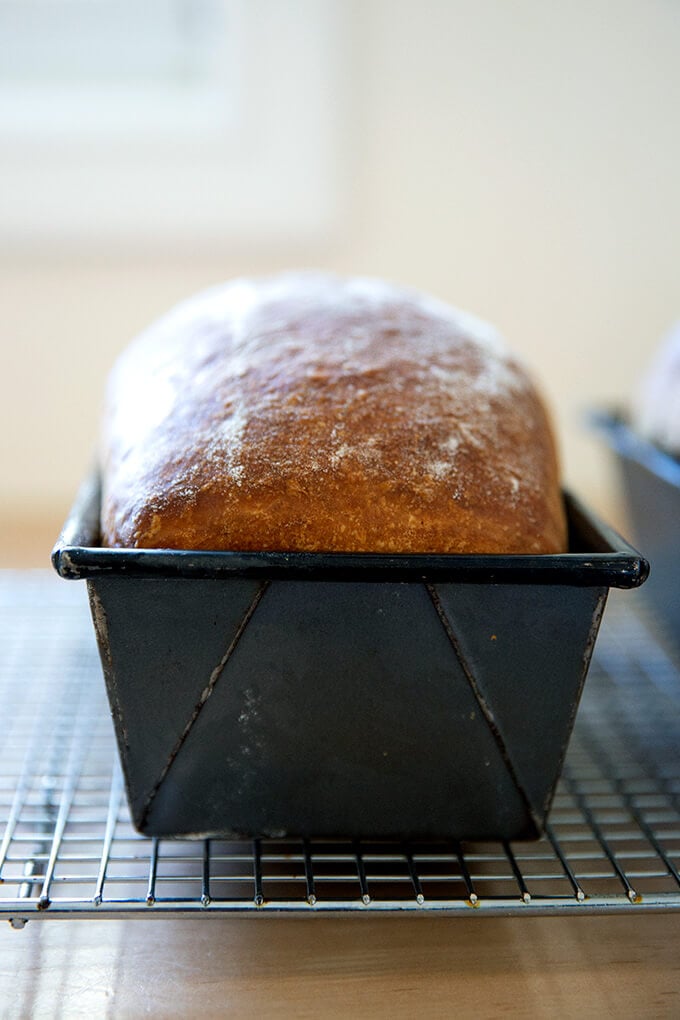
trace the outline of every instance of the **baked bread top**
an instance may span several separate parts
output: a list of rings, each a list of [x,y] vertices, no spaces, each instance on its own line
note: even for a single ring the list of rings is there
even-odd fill
[[[290,273],[263,279],[239,279],[186,301],[140,336],[118,360],[110,379],[102,440],[102,541],[108,546],[240,550],[475,553],[555,553],[566,549],[566,532],[553,434],[544,406],[528,376],[492,327],[435,299],[378,280],[313,273]]]

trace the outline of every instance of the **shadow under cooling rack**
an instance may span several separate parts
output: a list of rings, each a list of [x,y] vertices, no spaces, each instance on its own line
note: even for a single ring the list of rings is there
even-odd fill
[[[98,661],[83,591],[41,572],[0,574],[0,702],[3,712],[4,745],[0,760],[0,915],[19,928],[30,918],[208,915],[248,915],[406,912],[419,915],[547,914],[680,909],[680,674],[677,661],[655,634],[654,622],[635,612],[641,601],[632,593],[611,597],[546,835],[535,843],[373,843],[366,841],[269,840],[238,842],[215,840],[151,840],[136,834],[130,823]]]

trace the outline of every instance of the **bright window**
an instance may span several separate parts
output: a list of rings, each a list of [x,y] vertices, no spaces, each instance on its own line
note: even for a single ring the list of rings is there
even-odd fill
[[[253,241],[308,236],[327,229],[337,210],[336,150],[339,95],[337,45],[341,0],[41,0],[0,0],[0,244],[156,244],[170,241],[229,244],[245,238]]]

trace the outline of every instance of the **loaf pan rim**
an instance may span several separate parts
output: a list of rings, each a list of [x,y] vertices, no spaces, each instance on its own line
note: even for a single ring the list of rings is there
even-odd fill
[[[178,577],[208,579],[251,577],[322,581],[426,581],[505,584],[562,584],[571,586],[636,588],[646,580],[650,566],[640,553],[567,489],[563,492],[570,529],[588,537],[592,549],[558,554],[416,554],[226,551],[103,548],[99,543],[100,480],[97,470],[85,478],[50,557],[55,571],[67,580],[126,576],[141,578]]]

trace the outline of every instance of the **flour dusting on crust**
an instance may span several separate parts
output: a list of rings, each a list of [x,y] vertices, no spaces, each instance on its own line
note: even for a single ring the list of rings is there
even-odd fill
[[[516,547],[516,531],[528,531],[531,549],[545,544],[540,532],[550,501],[551,535],[563,530],[553,441],[543,408],[525,372],[494,328],[433,298],[369,278],[342,278],[322,273],[298,273],[257,280],[237,280],[188,301],[149,330],[123,355],[112,377],[105,447],[106,470],[104,528],[111,544],[146,544],[147,517],[159,528],[164,516],[180,522],[189,538],[208,528],[202,547],[240,548],[252,533],[263,548],[324,548],[317,531],[323,526],[327,548],[392,549],[401,541],[429,550],[454,551],[465,538],[456,537],[456,513],[469,531],[495,515],[496,541]]]

